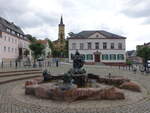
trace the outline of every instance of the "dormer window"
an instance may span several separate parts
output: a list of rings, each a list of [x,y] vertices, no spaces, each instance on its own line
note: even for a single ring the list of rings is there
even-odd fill
[[[15,34],[14,30],[13,32],[12,30],[12,34]]]
[[[20,34],[19,36],[22,37],[24,36]]]
[[[96,38],[100,37],[98,36],[100,35],[96,35]]]
[[[12,31],[8,28],[5,30],[8,32]]]

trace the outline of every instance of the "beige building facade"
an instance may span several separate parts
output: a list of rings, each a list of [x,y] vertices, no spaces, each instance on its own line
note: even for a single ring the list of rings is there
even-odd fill
[[[126,55],[125,48],[126,50],[126,45],[125,41],[126,37],[120,36],[106,31],[102,31],[103,30],[99,31],[83,31],[77,34],[74,34],[74,32],[70,38],[68,38],[69,42],[69,61],[72,62],[72,55],[75,54],[76,50],[78,50],[84,57],[86,63],[93,64],[98,63],[102,63],[110,65],[124,65],[126,62]]]
[[[25,35],[21,29],[13,23],[12,23],[1,17],[0,18],[0,62],[6,60],[6,61],[10,60],[23,59],[25,57],[24,52],[24,51],[28,50],[30,55],[29,56],[31,59],[31,55],[30,52],[31,54],[29,47],[30,43],[25,36]]]

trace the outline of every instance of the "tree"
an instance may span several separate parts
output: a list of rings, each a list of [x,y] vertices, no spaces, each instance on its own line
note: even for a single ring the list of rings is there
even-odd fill
[[[146,70],[147,61],[150,59],[150,48],[146,46],[142,46],[144,47],[138,47],[137,50],[137,56],[144,58],[143,59],[144,66],[145,68],[145,72]]]
[[[53,51],[54,48],[53,45],[52,41],[47,38],[46,39],[48,40],[49,48]]]
[[[38,40],[36,38],[29,34],[26,35],[26,36],[28,39],[29,40],[33,43],[34,43]]]
[[[128,60],[126,62],[127,65],[131,66],[133,63],[132,61]]]
[[[45,50],[45,46],[42,44],[36,42],[36,43],[29,44],[31,45],[29,47],[32,51],[32,55],[34,59],[34,61],[42,55],[46,54],[45,53],[44,48]]]

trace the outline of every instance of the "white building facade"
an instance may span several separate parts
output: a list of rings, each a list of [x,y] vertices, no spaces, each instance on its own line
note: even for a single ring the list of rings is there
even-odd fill
[[[126,54],[125,50],[126,48],[125,41],[126,37],[124,37],[117,35],[104,31],[83,31],[77,34],[73,34],[68,38],[69,44],[69,61],[72,62],[72,55],[75,54],[76,50],[78,50],[80,54],[81,54],[84,56],[85,62],[89,64],[102,63],[110,65],[118,65],[125,64],[126,62]]]
[[[3,18],[1,16],[0,18],[0,63],[1,61],[10,60],[15,60],[19,58],[23,59],[24,55],[24,51],[27,50],[29,50],[29,54],[30,52],[29,45],[30,43],[25,36],[22,30],[17,26],[13,23],[9,22]],[[31,58],[31,53],[30,56]]]

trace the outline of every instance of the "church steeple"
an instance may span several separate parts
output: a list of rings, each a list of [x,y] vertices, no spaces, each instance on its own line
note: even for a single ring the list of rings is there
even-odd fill
[[[61,19],[60,24],[63,24],[63,17],[61,15]]]
[[[63,17],[61,16],[60,24],[58,24],[63,26],[64,25],[63,22]]]
[[[58,38],[61,44],[62,43],[63,43],[65,39],[65,25],[63,23],[63,17],[61,16],[59,27]]]

